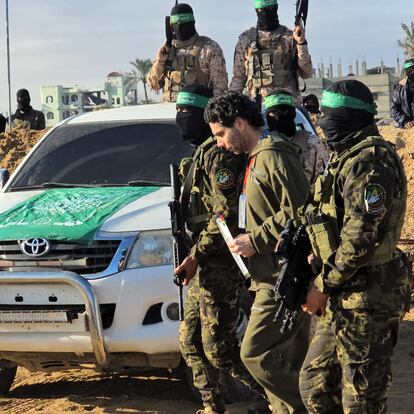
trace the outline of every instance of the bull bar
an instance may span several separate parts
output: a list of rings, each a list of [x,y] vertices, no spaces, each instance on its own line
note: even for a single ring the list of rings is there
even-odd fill
[[[96,364],[103,369],[107,368],[108,364],[108,354],[106,350],[102,322],[98,300],[90,283],[81,276],[73,272],[64,271],[59,273],[47,272],[43,272],[34,274],[27,272],[13,272],[11,276],[0,276],[0,285],[5,284],[47,284],[60,283],[68,285],[78,290],[81,294],[85,303],[85,310],[88,322],[92,347],[96,360]]]

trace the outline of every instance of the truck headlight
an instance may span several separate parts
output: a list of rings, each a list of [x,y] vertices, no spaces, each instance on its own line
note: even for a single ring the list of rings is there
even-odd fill
[[[173,263],[172,242],[171,232],[167,229],[162,231],[149,231],[140,233],[136,240],[135,240],[131,251],[128,256],[126,269],[140,268],[160,266],[169,265]]]

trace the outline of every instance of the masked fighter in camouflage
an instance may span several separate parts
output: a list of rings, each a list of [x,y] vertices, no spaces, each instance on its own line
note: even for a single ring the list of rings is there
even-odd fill
[[[279,24],[278,13],[278,0],[254,0],[255,7],[258,19],[257,27],[253,27],[241,34],[235,49],[233,75],[229,89],[235,91],[242,92],[246,88],[248,95],[253,99],[259,100],[263,97],[267,96],[270,91],[276,89],[283,89],[292,93],[300,101],[300,94],[298,84],[298,75],[304,79],[311,78],[313,71],[311,57],[309,53],[304,28],[297,26],[293,32],[285,26]]]
[[[172,8],[170,19],[175,36],[170,47],[166,44],[159,49],[155,60],[147,78],[149,84],[153,90],[163,89],[163,100],[167,102],[175,102],[180,89],[185,85],[200,84],[210,87],[214,95],[218,95],[226,91],[228,86],[228,78],[223,51],[217,43],[209,38],[198,34],[195,28],[195,20],[192,8],[188,4],[182,3]]]
[[[218,369],[226,370],[232,375],[245,383],[253,390],[261,391],[242,363],[236,331],[239,314],[240,298],[239,293],[244,281],[234,261],[214,220],[214,213],[224,214],[230,230],[237,235],[237,208],[242,176],[244,171],[245,159],[244,155],[235,155],[218,148],[209,126],[204,120],[203,113],[212,92],[204,86],[192,85],[183,88],[178,95],[176,120],[181,136],[197,148],[192,159],[184,159],[179,168],[185,177],[182,198],[182,212],[188,228],[192,233],[194,245],[190,254],[175,271],[179,273],[184,271],[186,275],[185,282],[189,287],[185,308],[185,317],[180,329],[180,341],[182,353],[188,365],[192,369],[194,384],[200,391],[205,408],[200,413],[211,414],[224,412],[224,402],[219,387]]]
[[[329,154],[324,142],[317,136],[305,130],[297,130],[295,121],[296,113],[295,101],[293,96],[289,92],[281,91],[276,91],[271,93],[265,99],[266,118],[270,132],[275,131],[279,133],[288,140],[298,146],[301,149],[300,158],[309,182],[313,184],[318,174],[322,173],[329,159]]]
[[[364,84],[354,79],[335,83],[323,93],[321,126],[335,155],[323,176],[319,176],[306,208],[305,214],[316,263],[320,270],[308,295],[304,310],[313,315],[320,309],[324,316],[320,319],[301,372],[300,389],[303,400],[310,414],[378,414],[386,412],[387,392],[391,377],[391,355],[396,344],[399,325],[406,308],[410,285],[408,277],[406,256],[396,248],[404,219],[407,193],[406,180],[401,162],[393,146],[381,137],[374,122],[376,111],[372,93]]]

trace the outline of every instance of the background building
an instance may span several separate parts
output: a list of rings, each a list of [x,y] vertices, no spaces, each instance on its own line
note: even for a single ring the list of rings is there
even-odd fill
[[[396,67],[386,67],[382,64],[379,66],[368,69],[365,61],[360,62],[357,60],[354,67],[352,64],[347,67],[347,72],[343,71],[341,63],[337,64],[335,77],[332,62],[326,68],[322,61],[314,71],[314,78],[306,80],[306,90],[302,96],[313,93],[320,99],[323,91],[333,83],[345,79],[356,79],[367,85],[373,93],[377,108],[378,113],[376,118],[386,119],[390,118],[390,110],[393,91],[395,87],[401,79],[399,60]],[[342,73],[348,73],[345,75]]]
[[[71,116],[86,112],[104,108],[118,107],[137,104],[137,90],[133,78],[129,75],[112,72],[108,76],[103,88],[87,89],[76,86],[72,87],[66,87],[59,85],[41,87],[41,104],[46,120],[46,127],[51,127],[63,120]]]

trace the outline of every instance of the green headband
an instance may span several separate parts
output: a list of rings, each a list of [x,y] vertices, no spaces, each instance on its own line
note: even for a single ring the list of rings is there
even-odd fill
[[[275,106],[280,105],[284,105],[295,106],[295,101],[293,97],[293,96],[285,94],[272,94],[274,95],[270,95],[265,98],[265,109],[267,110],[272,107]]]
[[[176,103],[177,105],[181,105],[192,106],[204,109],[206,108],[209,100],[209,98],[207,97],[191,93],[185,92],[179,92]]]
[[[336,93],[325,90],[323,93],[322,98],[321,105],[330,108],[339,108],[344,107],[354,109],[361,109],[373,114],[377,114],[377,107],[376,103],[368,103],[356,98],[350,96],[346,96],[339,93]]]
[[[410,61],[406,62],[403,66],[404,71],[405,70],[409,68],[414,67],[414,61]]]
[[[258,9],[275,6],[276,4],[277,6],[278,2],[277,0],[254,0],[255,8]]]
[[[171,24],[178,24],[195,21],[194,16],[192,13],[185,13],[181,14],[171,15],[170,18]]]

